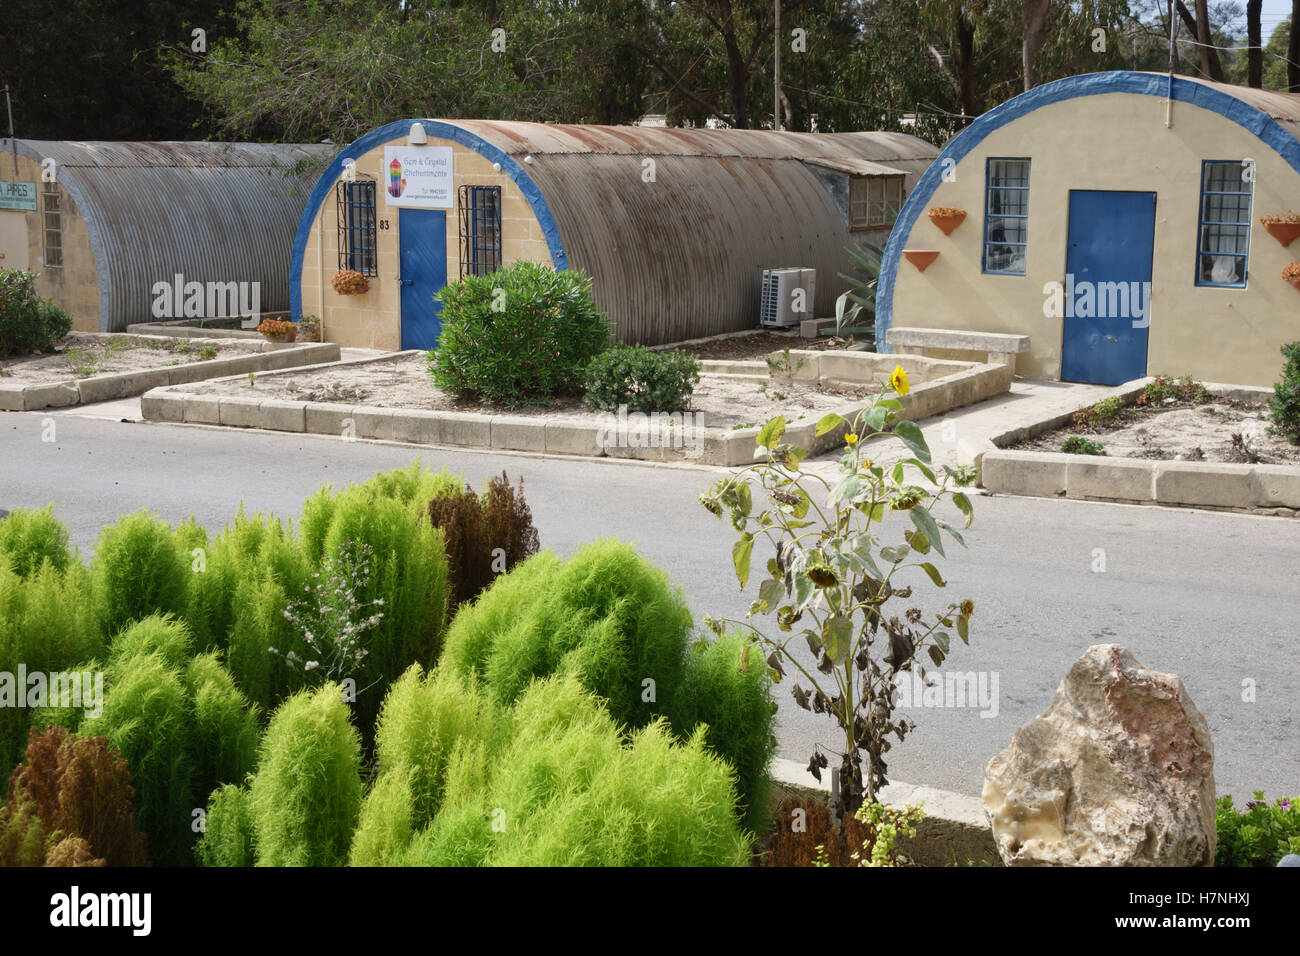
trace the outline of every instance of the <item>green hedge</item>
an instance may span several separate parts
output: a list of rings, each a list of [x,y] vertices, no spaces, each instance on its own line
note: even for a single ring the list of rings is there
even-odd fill
[[[24,270],[0,269],[0,359],[28,353],[52,351],[71,329],[72,321],[68,313],[48,300],[39,299],[34,288],[35,274]]]
[[[593,359],[587,366],[583,404],[592,409],[615,412],[625,405],[628,412],[655,413],[674,413],[685,409],[695,388],[699,383],[701,366],[698,356],[672,351],[654,351],[643,346],[614,345]]]

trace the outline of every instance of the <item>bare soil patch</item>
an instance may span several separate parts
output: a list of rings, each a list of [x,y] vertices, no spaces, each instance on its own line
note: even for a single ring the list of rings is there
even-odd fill
[[[1014,446],[1018,449],[1059,452],[1064,441],[1072,435],[1080,435],[1102,444],[1108,456],[1154,460],[1183,460],[1227,463],[1300,464],[1300,448],[1269,432],[1268,410],[1266,404],[1235,401],[1210,396],[1210,401],[1200,404],[1182,400],[1153,407],[1127,405],[1112,421],[1067,425]]]
[[[254,377],[252,389],[246,380],[196,382],[175,389],[193,393],[250,396],[293,401],[332,402],[393,408],[464,411],[481,413],[563,418],[594,422],[597,413],[583,407],[579,398],[560,398],[548,404],[510,408],[456,398],[437,389],[427,371],[427,361],[423,355],[411,355],[388,361],[336,365],[307,372]],[[730,428],[758,424],[783,413],[792,421],[821,416],[852,401],[865,398],[879,389],[874,385],[853,386],[804,383],[778,387],[760,378],[705,374],[685,411],[700,413],[700,423],[707,427]]]
[[[247,344],[223,340],[166,338],[161,337],[144,339],[132,336],[111,336],[71,333],[60,344],[58,350],[52,353],[16,357],[0,363],[0,381],[17,385],[54,383],[112,373],[139,371],[206,360],[253,350]]]
[[[783,349],[821,351],[843,348],[860,340],[822,336],[812,339],[804,339],[796,332],[757,331],[686,345],[678,345],[664,350],[694,354],[705,360],[760,360],[766,356]]]

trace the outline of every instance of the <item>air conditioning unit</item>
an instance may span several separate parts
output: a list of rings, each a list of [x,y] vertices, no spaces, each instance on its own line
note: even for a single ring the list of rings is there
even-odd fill
[[[760,298],[760,323],[763,327],[776,328],[785,328],[814,317],[813,306],[815,295],[815,284],[816,270],[811,268],[790,267],[763,270]]]

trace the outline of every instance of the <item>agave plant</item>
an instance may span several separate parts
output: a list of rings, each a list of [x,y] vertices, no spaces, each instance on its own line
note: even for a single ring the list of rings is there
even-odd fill
[[[836,302],[836,337],[843,337],[864,315],[874,323],[876,293],[883,253],[882,247],[864,241],[856,247],[846,247],[846,251],[855,270],[853,275],[838,273],[839,277],[849,283],[850,289],[840,295]],[[874,350],[874,344],[870,342],[852,346],[852,350]]]

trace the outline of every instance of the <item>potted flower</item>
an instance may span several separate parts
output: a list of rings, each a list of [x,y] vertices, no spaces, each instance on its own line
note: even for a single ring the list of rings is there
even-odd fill
[[[1288,210],[1285,216],[1269,215],[1261,216],[1259,221],[1264,227],[1282,246],[1286,247],[1300,235],[1300,214]]]
[[[258,326],[257,331],[269,340],[276,341],[295,342],[298,327],[294,322],[265,318]]]
[[[967,215],[964,210],[954,207],[941,206],[931,208],[928,212],[930,220],[948,236],[954,229],[963,222]]]
[[[330,280],[333,288],[339,295],[350,295],[363,294],[368,291],[368,279],[356,270],[346,269],[337,271]]]
[[[1294,261],[1285,266],[1282,272],[1282,277],[1298,289],[1300,289],[1300,261]]]

